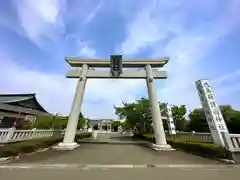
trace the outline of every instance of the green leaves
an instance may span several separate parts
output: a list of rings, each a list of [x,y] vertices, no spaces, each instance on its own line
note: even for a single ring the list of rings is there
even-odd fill
[[[176,130],[183,131],[184,131],[187,123],[186,118],[185,116],[187,111],[185,105],[181,105],[179,106],[173,105],[172,108],[172,112],[174,123],[176,127]]]
[[[77,128],[78,129],[84,128],[85,125],[87,120],[86,119],[82,113],[80,111],[79,118]]]
[[[136,129],[137,133],[153,133],[152,125],[151,108],[149,100],[145,98],[141,98],[134,103],[127,103],[123,102],[123,107],[115,107],[116,115],[118,115],[120,119],[125,119],[124,126],[125,128],[129,128]],[[207,122],[203,109],[195,109],[189,113],[189,120],[186,120],[186,115],[187,111],[185,105],[171,105],[172,114],[176,130],[181,131],[209,132],[209,128]],[[240,133],[240,111],[236,111],[229,105],[219,106],[225,120],[230,133]],[[167,103],[160,103],[159,101],[160,108],[162,112],[161,114],[163,117],[167,115],[165,110]],[[163,120],[164,130],[168,128],[166,120]]]
[[[36,121],[34,125],[34,128],[41,129],[53,129],[51,128],[58,129],[65,129],[67,124],[68,118],[69,117],[58,116],[42,115],[38,115]]]
[[[146,133],[153,132],[152,125],[152,121],[151,110],[150,101],[147,99],[142,97],[134,103],[124,103],[123,101],[123,106],[121,107],[115,107],[116,113],[120,118],[120,119],[124,119],[126,120],[124,124],[125,127],[128,128],[136,129],[137,133]],[[178,127],[181,131],[185,127],[186,121],[185,117],[186,111],[186,109],[184,105],[180,106],[173,106],[173,119],[175,120],[175,124],[177,124],[177,129]],[[166,107],[166,103],[160,103],[159,105],[161,110],[165,110],[163,111],[162,112],[162,116],[166,116],[166,110],[165,112]],[[167,129],[167,124],[165,120],[163,121],[165,129]]]

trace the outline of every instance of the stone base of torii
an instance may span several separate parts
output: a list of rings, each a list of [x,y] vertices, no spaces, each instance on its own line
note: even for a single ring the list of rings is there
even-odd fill
[[[79,146],[74,140],[77,127],[79,112],[80,114],[86,83],[88,78],[101,78],[108,79],[106,78],[129,79],[146,79],[147,87],[148,91],[148,95],[151,105],[152,117],[154,130],[155,142],[151,147],[155,150],[166,151],[173,150],[173,148],[167,143],[160,110],[155,84],[155,79],[167,79],[167,71],[162,68],[168,61],[168,58],[158,59],[139,59],[125,60],[121,63],[123,68],[143,68],[140,70],[132,71],[128,70],[124,70],[121,74],[116,77],[111,75],[110,71],[98,71],[94,68],[110,68],[110,60],[94,59],[88,59],[70,58],[66,58],[66,60],[70,66],[75,67],[81,67],[81,69],[78,68],[73,70],[68,71],[66,78],[78,78],[78,82],[69,118],[63,141],[53,148],[55,149],[62,150],[71,150]],[[158,70],[154,70],[151,68],[158,68]]]

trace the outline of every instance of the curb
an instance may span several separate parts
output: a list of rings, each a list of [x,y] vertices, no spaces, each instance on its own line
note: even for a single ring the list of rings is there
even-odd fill
[[[162,151],[167,152],[171,152],[177,150],[173,148],[172,147],[168,149],[163,149],[165,148],[159,149],[155,148],[153,144],[154,143],[148,143],[147,146],[148,147],[154,151],[159,152],[164,152]]]
[[[236,164],[234,160],[224,159],[217,159],[217,160],[227,164]]]
[[[20,159],[22,157],[32,155],[46,151],[50,149],[51,148],[52,148],[52,146],[47,148],[41,149],[40,149],[34,152],[28,153],[19,154],[18,156],[14,156],[4,157],[0,158],[0,163],[6,163],[11,162],[11,161]]]

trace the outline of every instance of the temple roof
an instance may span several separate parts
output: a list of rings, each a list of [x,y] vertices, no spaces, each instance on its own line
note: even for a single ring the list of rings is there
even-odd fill
[[[36,96],[34,95],[36,94],[0,94],[0,103],[9,103],[18,101],[22,101],[30,99]]]
[[[6,110],[19,112],[20,111],[32,114],[44,113],[48,113],[40,104],[37,100],[36,98],[36,94],[34,93],[30,93],[32,94],[0,94],[0,109]]]

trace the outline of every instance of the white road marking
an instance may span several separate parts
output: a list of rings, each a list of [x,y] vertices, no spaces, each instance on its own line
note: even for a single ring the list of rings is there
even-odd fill
[[[105,170],[114,169],[127,169],[154,168],[168,168],[184,170],[199,169],[209,170],[214,171],[218,170],[235,168],[240,168],[240,165],[214,165],[194,164],[155,164],[151,165],[143,164],[106,164],[108,165],[100,164],[36,164],[32,163],[34,164],[18,164],[0,165],[0,169],[80,169],[84,170],[91,169],[101,169]]]

